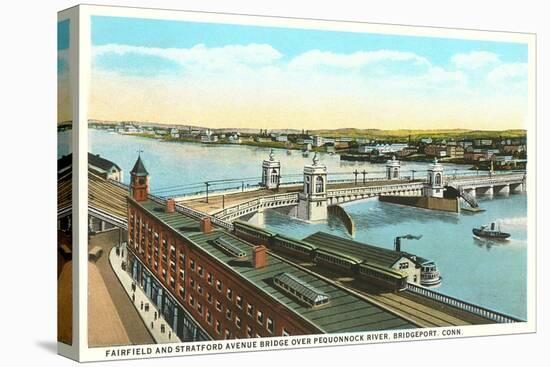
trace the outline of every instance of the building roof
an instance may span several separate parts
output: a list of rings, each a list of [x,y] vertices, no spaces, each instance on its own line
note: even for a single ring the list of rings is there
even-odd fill
[[[140,157],[139,155],[133,168],[130,173],[133,175],[140,176],[146,176],[149,174],[148,173],[141,159],[141,155]]]
[[[127,205],[126,198],[129,192],[122,185],[118,185],[95,174],[89,168],[88,175],[88,206],[105,212],[109,214],[123,219],[127,217]],[[72,208],[72,172],[68,171],[58,179],[57,186],[57,197],[58,211],[69,210]]]
[[[415,328],[415,325],[377,306],[362,298],[315,275],[268,251],[267,256],[267,266],[256,269],[247,262],[235,261],[235,257],[220,248],[215,242],[217,238],[222,238],[246,254],[248,258],[252,258],[253,245],[238,238],[223,230],[215,230],[211,233],[205,234],[200,231],[199,221],[179,212],[171,213],[166,213],[164,206],[153,201],[136,202],[129,198],[133,202],[165,224],[234,273],[253,285],[256,289],[283,305],[300,317],[311,323],[324,332],[329,333],[394,329]],[[283,273],[289,275],[301,284],[305,284],[320,294],[328,296],[330,302],[318,307],[312,307],[300,301],[294,296],[274,284],[274,277]]]
[[[310,243],[317,247],[318,249],[328,251],[342,255],[342,256],[368,262],[368,263],[381,265],[385,267],[392,267],[397,261],[403,257],[407,257],[416,262],[422,259],[404,252],[400,252],[375,246],[354,241],[327,233],[319,231],[303,239],[303,241]]]
[[[120,171],[121,169],[117,164],[109,160],[104,158],[97,154],[88,153],[88,165],[97,169],[104,171],[110,171],[114,167]],[[68,154],[58,159],[58,173],[62,173],[63,171],[72,166],[72,154]]]

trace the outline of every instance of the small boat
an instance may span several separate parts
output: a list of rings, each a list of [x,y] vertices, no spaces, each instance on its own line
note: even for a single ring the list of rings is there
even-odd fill
[[[510,233],[502,232],[499,227],[497,230],[495,223],[491,223],[490,227],[486,225],[483,225],[479,228],[473,228],[472,231],[475,236],[482,238],[495,239],[497,240],[502,239],[506,239],[510,237]]]

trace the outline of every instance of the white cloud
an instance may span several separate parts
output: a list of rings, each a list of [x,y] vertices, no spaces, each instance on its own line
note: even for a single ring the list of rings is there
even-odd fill
[[[221,47],[209,48],[202,44],[199,44],[191,48],[161,48],[134,46],[115,44],[109,44],[93,47],[93,57],[96,58],[103,55],[109,54],[122,55],[120,56],[135,54],[150,56],[154,56],[175,62],[185,67],[191,67],[205,69],[218,69],[223,68],[229,65],[242,65],[255,66],[268,65],[276,61],[282,57],[282,54],[271,46],[266,44],[232,45]]]
[[[388,50],[366,51],[360,51],[349,54],[341,54],[330,52],[326,52],[318,50],[312,50],[299,55],[290,61],[289,66],[292,69],[310,69],[318,67],[329,67],[345,69],[356,69],[379,63],[388,62],[411,62],[412,65],[419,66],[429,66],[430,62],[425,58],[410,52],[405,52]]]
[[[452,56],[451,61],[454,66],[459,69],[470,70],[480,69],[489,66],[495,65],[501,63],[499,55],[491,52],[481,51],[473,51],[469,53],[462,53],[456,54]]]
[[[503,64],[496,67],[487,75],[487,79],[491,82],[496,83],[511,81],[516,81],[520,80],[527,81],[527,76],[528,68],[526,63],[506,63],[508,64]]]

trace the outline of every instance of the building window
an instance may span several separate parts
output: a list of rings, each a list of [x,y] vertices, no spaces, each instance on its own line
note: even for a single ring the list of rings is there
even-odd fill
[[[233,319],[232,318],[232,310],[229,308],[227,308],[226,313],[226,318],[229,320]]]
[[[254,306],[248,303],[247,306],[247,314],[251,317],[253,317],[253,314]]]
[[[273,334],[274,328],[273,320],[269,317],[267,317],[267,329],[271,334],[272,332]]]
[[[213,277],[211,273],[208,273],[207,276],[207,280],[208,284],[210,284],[211,286],[213,279]]]
[[[323,178],[321,176],[317,176],[316,179],[316,192],[319,193],[323,192],[324,190],[323,188],[324,182]]]
[[[212,324],[212,316],[210,311],[207,311],[206,316],[206,320],[208,324]]]
[[[189,304],[192,306],[194,306],[195,300],[194,302],[194,297],[191,295],[190,294],[189,300]]]
[[[190,286],[193,290],[194,289],[195,283],[194,279],[192,278],[190,278]]]
[[[259,323],[263,325],[264,320],[264,316],[262,312],[263,311],[258,310],[257,313],[257,319],[258,323]]]
[[[222,290],[222,284],[220,280],[216,280],[216,288],[220,293]]]
[[[221,334],[221,325],[220,321],[216,320],[216,325],[215,327],[217,334]]]
[[[227,288],[227,290],[226,294],[228,299],[231,300],[232,300],[232,292],[231,288]]]
[[[239,295],[237,295],[236,298],[236,302],[237,308],[238,306],[241,310],[243,307],[243,300],[241,296]]]
[[[212,303],[212,296],[210,292],[207,292],[207,299],[208,303]]]
[[[202,277],[204,273],[204,270],[202,266],[200,265],[198,265],[198,271],[197,269],[198,275]]]
[[[246,334],[248,338],[252,338],[253,332],[252,334],[252,330],[250,326],[247,326],[246,329]]]
[[[179,293],[181,297],[181,298],[185,298],[185,290],[181,285],[179,288]]]
[[[240,317],[236,316],[235,319],[235,324],[238,329],[241,329],[242,324],[241,321]]]
[[[218,300],[216,300],[216,310],[221,312],[222,310],[222,305],[220,301]]]
[[[407,269],[409,268],[409,264],[408,262],[404,262],[399,264],[399,268],[400,270]]]
[[[290,334],[284,327],[282,330],[282,336],[290,336]]]
[[[230,339],[231,337],[231,332],[227,329],[225,329],[225,333],[224,338],[226,339]]]
[[[203,293],[203,289],[201,285],[199,284],[197,284],[197,291],[201,296]]]
[[[190,267],[191,271],[194,271],[195,269],[195,262],[192,258],[190,261]]]

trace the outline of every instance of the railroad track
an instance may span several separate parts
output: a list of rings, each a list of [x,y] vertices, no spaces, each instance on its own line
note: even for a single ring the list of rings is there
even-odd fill
[[[426,306],[394,293],[384,293],[376,294],[359,291],[363,296],[372,299],[385,306],[390,310],[394,310],[408,317],[420,327],[437,327],[454,326],[469,325],[470,323],[440,311]]]

